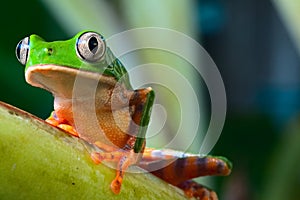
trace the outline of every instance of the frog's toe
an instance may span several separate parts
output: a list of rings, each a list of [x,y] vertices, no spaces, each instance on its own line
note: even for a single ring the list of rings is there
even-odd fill
[[[129,166],[134,164],[137,162],[139,154],[134,153],[133,149],[130,151],[126,151],[106,152],[93,152],[91,155],[92,160],[97,164],[98,164],[103,161],[114,162],[118,162],[116,169],[117,174],[116,175],[115,179],[112,181],[111,186],[111,190],[116,194],[120,193],[123,178],[125,173]]]
[[[67,124],[60,124],[56,126],[64,130],[69,134],[72,136],[79,137],[79,135],[78,134],[72,126]]]
[[[54,119],[51,117],[50,117],[44,121],[48,122],[47,123],[51,125],[56,127],[56,125],[57,127],[59,123]]]
[[[113,193],[118,194],[120,193],[122,182],[122,178],[119,176],[117,177],[112,181],[111,185],[111,189]]]
[[[101,163],[103,159],[100,154],[96,152],[92,152],[91,154],[91,158],[95,164],[100,164]]]

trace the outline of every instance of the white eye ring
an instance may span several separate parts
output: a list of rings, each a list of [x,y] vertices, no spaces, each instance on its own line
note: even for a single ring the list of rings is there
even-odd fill
[[[78,37],[76,44],[76,50],[77,56],[78,56],[83,60],[89,62],[98,62],[102,60],[104,56],[106,48],[106,44],[103,37],[99,34],[94,32],[86,32],[84,33]]]
[[[25,65],[28,59],[29,51],[30,50],[29,45],[30,42],[29,37],[26,37],[20,41],[17,45],[16,50],[15,49],[16,56],[19,62],[23,65]]]

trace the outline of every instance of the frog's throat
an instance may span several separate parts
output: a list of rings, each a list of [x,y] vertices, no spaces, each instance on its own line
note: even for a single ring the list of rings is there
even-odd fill
[[[68,93],[72,91],[76,81],[80,81],[80,85],[88,89],[91,84],[100,83],[104,83],[108,85],[114,86],[117,82],[115,78],[111,76],[104,75],[104,74],[81,70],[64,66],[55,65],[51,64],[42,64],[40,65],[35,65],[27,67],[25,73],[25,78],[28,83],[33,86],[42,88],[47,90],[55,95],[59,95],[60,94],[64,96],[64,93]]]

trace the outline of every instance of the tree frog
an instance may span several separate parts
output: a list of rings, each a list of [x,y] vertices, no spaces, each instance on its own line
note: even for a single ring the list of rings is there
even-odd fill
[[[167,150],[156,150],[145,147],[145,136],[150,117],[155,95],[151,87],[134,90],[130,84],[128,73],[123,65],[106,44],[104,37],[95,31],[81,31],[69,40],[49,42],[34,34],[21,40],[16,47],[16,55],[20,63],[25,65],[25,79],[31,85],[45,89],[52,93],[54,97],[54,110],[46,122],[65,131],[73,136],[78,137],[104,151],[96,151],[91,153],[92,160],[97,164],[105,160],[117,163],[116,177],[111,184],[112,191],[117,194],[120,192],[125,170],[132,165],[138,165],[170,183],[183,189],[188,196],[192,197],[217,199],[216,193],[189,179],[205,175],[228,175],[232,169],[229,161],[222,157],[203,156],[182,154],[178,157],[178,152]],[[165,168],[157,168],[163,163],[168,163]]]

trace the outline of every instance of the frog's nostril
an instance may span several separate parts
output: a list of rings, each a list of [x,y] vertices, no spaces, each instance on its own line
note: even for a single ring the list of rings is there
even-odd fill
[[[52,55],[53,51],[53,49],[52,48],[48,48],[47,51],[48,55]]]

